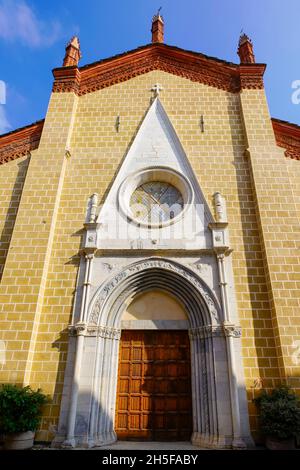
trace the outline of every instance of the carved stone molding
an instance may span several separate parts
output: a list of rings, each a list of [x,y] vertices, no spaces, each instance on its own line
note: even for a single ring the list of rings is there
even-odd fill
[[[224,336],[224,332],[222,326],[220,325],[206,325],[199,327],[190,329],[189,331],[189,335],[192,340],[199,339],[203,339],[211,337],[219,337]]]
[[[241,338],[241,327],[234,324],[224,322],[222,325],[205,325],[200,327],[189,329],[189,335],[192,340],[197,339],[202,339],[212,337],[220,337],[225,336],[229,337],[230,336],[236,338]]]
[[[88,325],[83,323],[78,323],[75,325],[71,325],[68,327],[70,336],[77,336],[81,335],[86,336],[95,336],[108,339],[114,339],[119,340],[121,336],[121,329],[111,327],[103,326]]]
[[[208,271],[208,265],[204,263],[200,262],[202,261],[196,261],[198,262],[189,263],[189,266],[193,269],[198,271],[198,273],[204,273]]]
[[[169,271],[174,272],[188,280],[199,292],[205,301],[212,317],[218,322],[218,312],[215,303],[215,301],[211,296],[209,292],[205,287],[192,272],[170,261],[155,259],[149,259],[129,266],[115,276],[106,283],[99,293],[89,316],[89,324],[98,324],[100,313],[105,302],[111,293],[120,283],[133,274],[155,268],[163,269]]]
[[[97,332],[97,336],[104,338],[113,339],[119,340],[121,336],[121,329],[110,327],[103,326],[99,326]]]

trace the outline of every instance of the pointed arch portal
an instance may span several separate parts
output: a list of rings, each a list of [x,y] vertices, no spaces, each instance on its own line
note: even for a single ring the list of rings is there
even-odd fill
[[[109,444],[116,441],[115,420],[119,348],[122,324],[121,319],[127,305],[137,296],[152,290],[164,291],[179,301],[186,311],[188,319],[186,327],[189,336],[191,357],[192,417],[193,429],[190,441],[197,446],[219,448],[232,446],[233,438],[233,429],[231,415],[231,400],[225,330],[222,315],[222,310],[210,288],[191,270],[176,262],[159,258],[148,259],[130,264],[99,287],[90,304],[85,323],[78,323],[73,328],[78,340],[74,369],[72,390],[68,412],[67,437],[64,445],[95,447]],[[158,322],[157,328],[167,328]]]

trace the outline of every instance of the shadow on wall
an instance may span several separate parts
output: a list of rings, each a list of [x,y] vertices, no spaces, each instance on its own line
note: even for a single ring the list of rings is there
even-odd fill
[[[48,415],[44,417],[44,422],[45,429],[41,429],[39,436],[39,440],[48,441],[53,441],[53,447],[59,447],[67,439],[68,423],[73,383],[74,370],[76,346],[76,336],[70,336],[67,328],[61,332],[59,339],[54,342],[53,346],[59,350],[59,363],[55,388],[53,396],[53,400],[49,407],[52,411],[50,413],[52,417],[49,423]],[[112,427],[111,419],[103,409],[97,397],[93,395],[92,389],[93,379],[90,375],[90,371],[85,372],[84,368],[81,371],[81,390],[78,391],[77,404],[77,411],[76,416],[74,437],[77,445],[84,447],[93,447],[97,445],[106,444],[109,439],[108,435]],[[42,440],[41,435],[47,436]],[[97,423],[92,430],[93,423]],[[92,420],[89,418],[93,415]]]
[[[30,159],[30,157],[17,164],[18,168],[18,172],[16,176],[13,188],[11,193],[11,197],[6,214],[5,216],[3,213],[4,225],[0,237],[0,243],[1,251],[0,262],[0,282],[1,280],[4,266],[10,242],[13,231],[16,218],[22,193],[24,183]]]
[[[63,390],[64,379],[67,360],[69,339],[69,333],[67,328],[59,333],[59,338],[52,343],[52,348],[59,352],[58,361],[56,356],[55,359],[55,364],[57,364],[57,370],[55,384],[53,394],[49,404],[45,405],[41,423],[36,435],[36,440],[39,442],[51,442],[55,436],[57,430]]]

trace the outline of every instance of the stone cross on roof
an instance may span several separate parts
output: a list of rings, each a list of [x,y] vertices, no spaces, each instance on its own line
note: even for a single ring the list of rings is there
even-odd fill
[[[151,91],[155,92],[154,93],[154,96],[157,97],[160,93],[161,90],[163,90],[163,87],[159,84],[158,83],[154,85],[151,89]]]

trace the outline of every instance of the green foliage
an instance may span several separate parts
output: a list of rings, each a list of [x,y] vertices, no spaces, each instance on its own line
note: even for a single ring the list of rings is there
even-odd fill
[[[285,384],[273,389],[269,395],[264,390],[258,398],[254,399],[254,401],[260,412],[260,418],[261,430],[264,435],[281,439],[288,439],[300,433],[300,412],[299,399]]]
[[[38,427],[40,423],[42,412],[42,406],[48,401],[46,397],[39,388],[36,392],[29,387],[31,386],[21,387],[9,384],[4,384],[0,390],[0,430],[4,433],[14,433],[30,431],[35,431]]]

